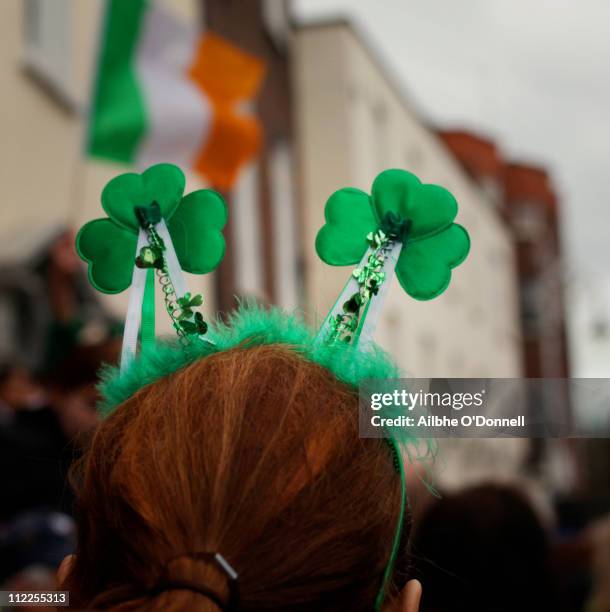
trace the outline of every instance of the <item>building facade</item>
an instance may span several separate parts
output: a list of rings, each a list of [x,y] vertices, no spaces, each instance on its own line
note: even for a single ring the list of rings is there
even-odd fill
[[[512,283],[513,263],[511,246],[502,223],[484,193],[468,178],[440,140],[414,115],[348,26],[305,28],[294,35],[283,3],[179,0],[170,7],[180,17],[213,30],[266,61],[268,75],[255,110],[264,124],[266,143],[260,158],[246,170],[229,198],[234,222],[229,228],[233,257],[232,270],[219,294],[254,295],[289,308],[302,303],[310,312],[325,313],[349,271],[345,269],[330,269],[317,260],[313,246],[327,196],[346,184],[368,189],[377,171],[390,166],[409,168],[425,181],[445,184],[461,203],[460,220],[473,236],[473,249],[467,261],[457,271],[451,287],[440,299],[425,304],[406,299],[395,287],[388,299],[388,316],[378,329],[378,338],[414,374],[466,376],[511,376],[520,374],[519,337],[515,306],[518,300]],[[51,228],[79,225],[100,215],[99,193],[107,180],[126,167],[84,159],[81,154],[83,127],[102,3],[58,0],[50,12],[44,0],[8,0],[0,8],[3,23],[11,24],[2,40],[1,86],[12,93],[0,101],[5,143],[1,148],[5,198],[0,256],[4,262],[26,256]],[[214,308],[214,281],[207,277],[188,279],[194,289],[204,289],[209,310]],[[126,295],[102,297],[117,313],[125,308]],[[189,190],[203,185],[196,176],[187,176]],[[235,11],[247,12],[248,19],[235,19]],[[301,290],[301,272],[305,271],[306,285]],[[465,328],[470,330],[467,343],[463,337]],[[294,137],[300,142],[295,156]],[[488,346],[499,349],[490,356]],[[298,181],[293,181],[298,161]]]
[[[539,255],[529,257],[520,211],[529,207],[556,223],[556,208],[545,177],[528,175],[527,169],[505,165],[492,144],[480,141],[477,155],[456,135],[439,135],[419,116],[356,31],[344,21],[295,28],[290,22],[287,4],[278,0],[174,0],[164,3],[176,16],[201,29],[210,29],[264,60],[268,70],[262,90],[252,108],[263,124],[266,142],[259,158],[244,170],[235,189],[225,195],[230,205],[227,258],[218,274],[187,278],[191,289],[205,294],[205,314],[232,307],[234,296],[255,297],[290,309],[301,305],[314,324],[321,322],[352,270],[325,266],[314,253],[315,236],[322,225],[324,204],[332,192],[348,185],[368,191],[377,173],[389,167],[408,168],[425,182],[445,185],[461,203],[457,221],[467,228],[473,241],[470,256],[455,272],[450,288],[437,300],[421,303],[406,296],[395,281],[375,337],[411,377],[518,377],[538,369],[541,375],[561,375],[565,370],[565,343],[553,347],[547,342],[561,323],[562,305],[555,309],[551,328],[546,305],[541,307],[538,336],[525,326],[527,265],[533,264],[532,281],[543,287],[555,286],[534,265]],[[0,261],[4,264],[29,256],[55,228],[76,227],[102,214],[98,197],[105,183],[119,172],[133,169],[84,159],[81,152],[86,111],[103,2],[70,0],[47,0],[7,0],[0,4],[0,21],[6,25],[0,44],[0,86],[10,93],[0,100],[3,134],[0,150],[4,196],[0,237]],[[456,485],[490,475],[515,474],[528,451],[524,442],[501,440],[470,442],[445,443],[447,461],[443,479]],[[126,309],[127,294],[100,297],[104,306],[121,316]],[[557,257],[557,226],[545,234],[545,257]],[[187,174],[187,190],[206,186],[197,176]],[[167,317],[158,317],[160,331],[170,331]],[[4,327],[0,304],[0,330]],[[158,310],[164,310],[159,294]]]
[[[53,236],[67,228],[76,229],[90,219],[103,216],[99,196],[105,183],[118,173],[135,168],[86,158],[82,153],[97,47],[103,21],[104,1],[53,0],[9,0],[0,4],[0,17],[5,29],[0,45],[0,86],[9,93],[0,100],[3,136],[0,154],[5,195],[0,232],[0,263],[4,266],[20,265],[48,243]],[[285,2],[249,0],[234,2],[218,0],[159,0],[176,18],[196,29],[213,31],[265,61],[266,74],[262,90],[250,110],[260,118],[265,135],[265,145],[259,157],[243,171],[233,191],[224,194],[230,208],[230,222],[225,233],[229,247],[221,269],[207,276],[188,276],[189,287],[205,295],[204,311],[209,317],[219,309],[227,310],[235,305],[235,297],[254,297],[293,309],[301,299],[300,247],[295,193],[289,70],[291,31]],[[118,295],[98,295],[103,305],[121,318],[126,308],[128,291]],[[187,171],[187,191],[207,186],[201,178]],[[161,333],[171,331],[168,317],[157,317]],[[158,291],[158,310],[165,308]],[[0,312],[0,330],[5,326]],[[11,326],[10,317],[6,319],[6,328]]]
[[[325,200],[337,189],[351,185],[368,192],[377,173],[394,166],[412,171],[425,182],[444,185],[454,194],[460,205],[457,221],[468,229],[473,244],[468,259],[454,271],[452,283],[442,296],[429,302],[419,302],[406,296],[395,280],[391,287],[375,339],[396,358],[403,371],[413,377],[518,377],[522,375],[522,345],[519,312],[519,291],[515,250],[512,234],[498,207],[497,193],[473,180],[439,136],[418,116],[350,23],[335,21],[303,26],[296,32],[294,73],[299,171],[305,253],[307,311],[325,315],[351,272],[351,268],[331,268],[320,261],[312,249],[317,231],[323,225]],[[491,478],[514,478],[522,469],[530,448],[526,440],[440,439],[436,478],[437,485],[446,490]]]
[[[524,164],[505,161],[492,142],[475,134],[461,131],[444,131],[440,135],[474,181],[491,194],[501,215],[513,237],[517,256],[517,268],[520,303],[520,319],[524,376],[528,378],[570,378],[568,351],[563,259],[560,237],[559,201],[547,172],[542,168]],[[554,491],[566,491],[584,480],[579,472],[583,463],[583,448],[577,441],[533,439],[527,457],[528,468],[538,473]],[[573,398],[565,394],[548,395],[541,393],[529,396],[529,406],[532,416],[539,413],[541,407],[559,421],[568,422],[573,418]]]
[[[214,32],[264,61],[266,72],[262,88],[252,108],[262,124],[264,137],[262,149],[256,159],[245,169],[235,190],[224,195],[228,202],[231,213],[226,233],[229,247],[218,277],[218,299],[220,309],[225,310],[235,307],[235,297],[253,297],[288,308],[296,308],[301,298],[300,249],[297,204],[294,187],[293,116],[290,58],[292,35],[287,3],[270,0],[200,0],[202,27]]]
[[[133,171],[132,167],[88,159],[82,154],[89,97],[104,5],[102,0],[83,2],[76,0],[10,0],[0,3],[0,20],[3,25],[3,35],[0,41],[0,85],[6,93],[0,100],[3,139],[0,147],[1,175],[5,196],[1,212],[0,245],[0,261],[4,267],[20,264],[34,256],[54,235],[66,229],[76,229],[89,220],[103,215],[100,203],[100,193],[105,183],[120,172]],[[188,278],[191,289],[203,292],[206,297],[205,311],[212,313],[215,306],[214,279],[208,276]],[[170,7],[178,18],[197,24],[200,17],[200,8],[195,0],[176,0]],[[116,295],[97,295],[103,306],[121,318],[126,309],[128,292]],[[197,176],[187,173],[187,190],[194,190],[204,186]],[[158,317],[160,331],[170,331],[169,317]],[[165,307],[158,291],[157,310]]]
[[[352,186],[368,191],[376,175],[384,169],[392,167],[406,168],[425,182],[443,184],[455,195],[461,206],[457,221],[467,228],[473,240],[469,257],[454,273],[451,286],[441,297],[429,302],[419,302],[407,297],[395,282],[391,289],[383,320],[378,328],[377,339],[398,359],[401,366],[413,376],[440,377],[515,377],[521,375],[521,338],[518,309],[519,301],[514,247],[511,235],[491,196],[471,179],[435,132],[428,128],[408,104],[351,26],[343,21],[299,27],[295,45],[295,97],[298,133],[304,244],[313,246],[316,234],[323,223],[323,210],[326,200],[337,188]],[[323,315],[329,309],[350,272],[350,268],[330,268],[318,260],[313,249],[308,246],[306,265],[306,293],[310,309]]]
[[[564,378],[569,376],[563,267],[560,234],[559,200],[548,174],[544,168],[504,160],[494,143],[478,135],[462,131],[441,131],[440,136],[473,180],[490,195],[513,236],[517,255],[517,267],[520,301],[520,317],[523,341],[524,374],[531,378]]]

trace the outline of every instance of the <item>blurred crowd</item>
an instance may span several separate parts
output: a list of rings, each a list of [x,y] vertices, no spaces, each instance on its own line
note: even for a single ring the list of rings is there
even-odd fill
[[[576,505],[568,509],[558,506],[551,515],[542,516],[534,502],[516,486],[489,482],[466,488],[456,493],[441,495],[414,519],[415,532],[412,551],[415,565],[415,575],[423,584],[422,610],[428,612],[516,611],[609,612],[610,605],[610,518],[588,521]]]
[[[88,435],[98,423],[96,385],[98,372],[103,363],[117,363],[120,346],[121,325],[102,309],[89,285],[73,247],[74,233],[60,229],[52,235],[28,261],[3,266],[0,290],[0,318],[2,325],[0,372],[0,533],[0,589],[41,590],[55,587],[55,570],[64,556],[74,550],[75,542],[73,499],[68,481],[69,468],[79,455]]]
[[[54,588],[57,565],[75,546],[74,511],[68,473],[98,421],[96,381],[100,366],[118,361],[121,324],[103,310],[90,290],[73,249],[73,234],[64,230],[53,236],[33,260],[5,273],[5,285],[0,295],[1,310],[11,334],[4,337],[0,377],[0,589],[40,590]],[[427,492],[413,507],[412,573],[423,583],[423,611],[521,611],[610,612],[610,519],[602,517],[591,518],[576,501],[563,502],[543,516],[523,492],[512,486],[489,482],[436,497]],[[20,285],[6,283],[9,278],[20,278]]]

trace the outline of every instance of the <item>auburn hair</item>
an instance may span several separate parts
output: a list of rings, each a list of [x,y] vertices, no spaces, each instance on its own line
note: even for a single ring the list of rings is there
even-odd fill
[[[330,372],[282,344],[253,347],[237,347],[201,359],[145,387],[121,405],[99,426],[72,476],[77,499],[78,545],[76,558],[62,587],[71,590],[71,604],[79,608],[125,610],[184,610],[217,611],[220,607],[206,596],[189,589],[154,589],[160,580],[187,581],[213,591],[222,602],[229,597],[228,579],[218,567],[197,557],[197,553],[220,553],[238,573],[240,611],[372,611],[389,558],[400,514],[401,483],[393,465],[392,454],[383,440],[358,438],[358,392],[337,380]],[[403,587],[406,551],[402,548],[391,590]],[[403,528],[405,542],[410,528]]]

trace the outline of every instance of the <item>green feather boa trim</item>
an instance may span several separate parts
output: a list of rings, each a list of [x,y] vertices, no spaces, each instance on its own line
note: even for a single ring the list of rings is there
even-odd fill
[[[99,387],[103,398],[100,404],[101,413],[106,416],[117,406],[133,395],[140,389],[204,357],[239,346],[247,347],[268,344],[280,344],[288,346],[307,360],[317,363],[332,372],[339,381],[356,388],[361,380],[368,378],[386,379],[399,377],[400,372],[387,354],[378,347],[372,346],[365,352],[352,345],[344,343],[324,344],[315,342],[315,336],[299,315],[289,315],[278,309],[266,309],[252,303],[241,305],[226,324],[219,321],[211,325],[205,337],[215,344],[202,340],[195,340],[184,346],[177,341],[163,341],[144,351],[121,373],[117,367],[106,367],[101,371],[102,381]]]

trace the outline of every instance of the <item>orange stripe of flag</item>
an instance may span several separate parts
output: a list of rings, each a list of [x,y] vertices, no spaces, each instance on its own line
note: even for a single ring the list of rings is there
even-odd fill
[[[193,64],[189,71],[190,78],[207,96],[213,107],[212,125],[208,137],[194,163],[195,170],[206,176],[212,185],[220,189],[230,189],[236,180],[239,169],[259,152],[262,143],[263,129],[258,117],[239,112],[238,104],[252,99],[257,93],[261,85],[265,70],[264,61],[243,51],[215,34],[207,33],[200,41]]]

